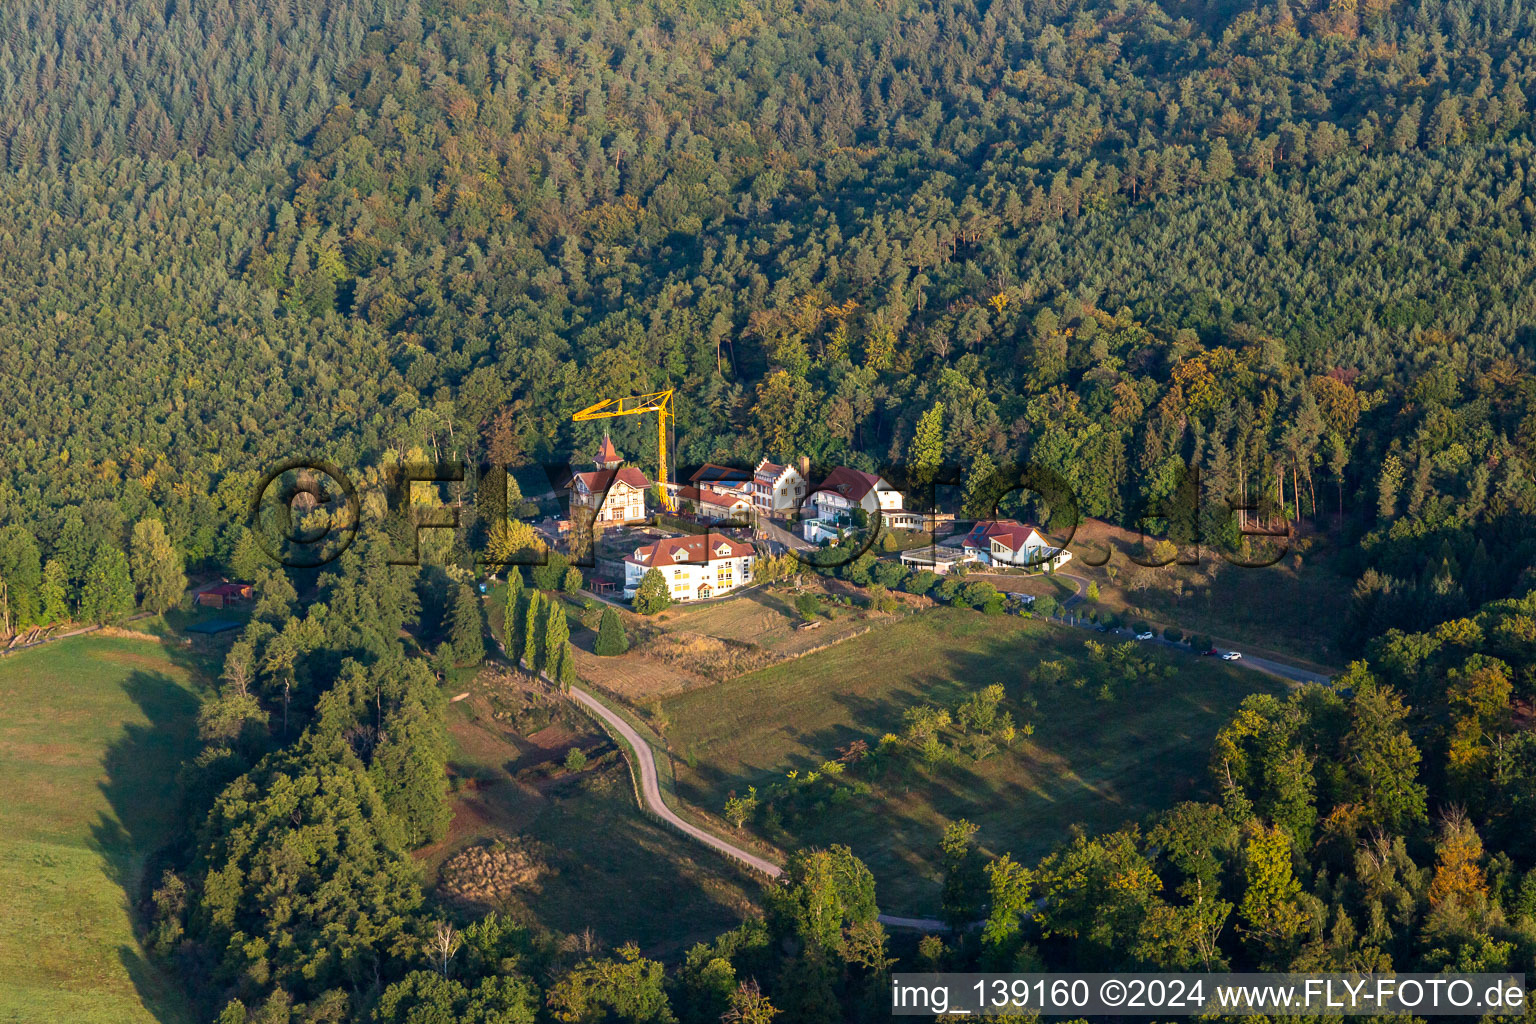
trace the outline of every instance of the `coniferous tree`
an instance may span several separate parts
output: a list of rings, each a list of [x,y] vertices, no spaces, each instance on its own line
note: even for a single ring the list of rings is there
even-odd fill
[[[610,607],[604,610],[600,619],[598,634],[594,646],[595,653],[604,656],[613,656],[625,653],[630,645],[622,622],[616,610]]]
[[[548,613],[546,606],[549,602],[538,589],[530,588],[527,592],[527,600],[526,609],[522,618],[523,634],[521,655],[529,671],[537,673],[543,669],[542,654],[543,650],[542,643],[546,626],[545,620]]]
[[[504,596],[503,633],[503,646],[509,656],[515,658],[520,654],[524,632],[523,618],[527,599],[521,571],[518,567],[510,567],[507,576],[507,585]]]
[[[450,641],[456,663],[462,666],[479,664],[485,659],[484,634],[481,604],[473,588],[467,584],[460,584],[454,596]]]
[[[544,627],[544,634],[540,646],[542,661],[540,668],[546,671],[557,680],[562,680],[563,664],[570,659],[568,647],[570,634],[568,621],[564,606],[557,600],[549,600]]]

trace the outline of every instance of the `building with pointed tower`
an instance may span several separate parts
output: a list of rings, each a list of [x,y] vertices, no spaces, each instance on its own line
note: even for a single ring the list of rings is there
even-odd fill
[[[595,524],[616,525],[645,521],[647,517],[645,496],[652,483],[638,468],[624,465],[624,459],[613,444],[607,432],[593,460],[594,470],[574,474],[569,485],[573,517],[578,508],[590,510]]]

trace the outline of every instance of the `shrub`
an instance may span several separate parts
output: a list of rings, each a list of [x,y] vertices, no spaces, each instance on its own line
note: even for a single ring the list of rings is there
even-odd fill
[[[1183,632],[1179,628],[1170,626],[1164,629],[1163,634],[1164,638],[1171,642],[1176,643],[1180,642],[1183,638]]]
[[[995,599],[1000,601],[999,593],[994,585],[984,580],[965,584],[960,592],[960,600],[974,608],[982,608]]]
[[[906,578],[903,587],[909,594],[926,595],[941,581],[941,577],[930,570],[924,569],[915,572]]]
[[[564,760],[564,767],[569,771],[574,772],[578,772],[584,769],[587,764],[587,757],[579,748],[573,747],[568,752]]]
[[[814,594],[802,594],[795,599],[795,608],[802,618],[808,620],[819,614],[824,614],[825,610],[821,601]]]
[[[567,573],[567,569],[571,567],[569,558],[560,552],[551,551],[547,555],[545,564],[533,566],[530,572],[534,588],[551,591],[562,589]]]
[[[876,565],[877,560],[874,555],[865,552],[843,567],[841,574],[844,579],[859,586],[868,586],[872,581],[872,572]]]

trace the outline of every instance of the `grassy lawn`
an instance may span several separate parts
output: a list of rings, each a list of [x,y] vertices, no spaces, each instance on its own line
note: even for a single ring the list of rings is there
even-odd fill
[[[806,845],[847,842],[875,871],[883,909],[901,914],[929,914],[939,909],[935,849],[944,821],[963,816],[980,825],[983,846],[1032,860],[1065,838],[1071,824],[1101,831],[1205,791],[1209,742],[1245,695],[1280,683],[1178,652],[1147,651],[1150,657],[1174,667],[1176,673],[1111,702],[1096,697],[1097,685],[1037,684],[1030,673],[1039,660],[1064,659],[1079,672],[1087,671],[1084,641],[1098,636],[1049,623],[943,608],[890,623],[835,647],[664,702],[672,749],[689,752],[696,766],[676,765],[680,795],[718,813],[728,794],[819,763],[856,738],[875,744],[884,732],[900,732],[903,710],[927,702],[948,706],[979,687],[1000,681],[1016,721],[1034,723],[1034,735],[979,763],[965,756],[934,769],[894,768],[875,781],[872,794],[787,824],[793,838]]]
[[[194,752],[197,666],[189,656],[146,640],[83,636],[0,659],[0,847],[0,1021],[123,1024],[157,1021],[172,1024],[193,1020],[171,982],[145,960],[136,939],[129,904],[138,895],[145,860],[172,830],[177,794],[174,779],[182,758]]]

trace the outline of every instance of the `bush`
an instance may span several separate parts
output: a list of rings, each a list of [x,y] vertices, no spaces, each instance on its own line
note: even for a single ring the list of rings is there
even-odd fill
[[[1164,638],[1170,642],[1177,643],[1183,639],[1183,633],[1181,629],[1171,626],[1164,629],[1163,634]]]
[[[824,608],[822,603],[814,594],[802,594],[795,599],[795,608],[802,618],[808,620],[819,614],[824,614]]]
[[[567,771],[576,772],[582,771],[587,766],[587,757],[579,748],[573,747],[568,752],[564,760],[564,766]]]
[[[842,568],[841,574],[844,579],[859,586],[868,586],[872,581],[872,572],[875,568],[877,560],[875,556],[866,551]]]
[[[926,595],[941,581],[941,577],[930,570],[924,569],[915,572],[906,578],[903,587],[908,593],[919,595]]]
[[[1138,634],[1151,631],[1151,625],[1143,620],[1137,620],[1132,627],[1133,631]]]
[[[1000,600],[999,593],[994,585],[985,581],[978,581],[969,584],[965,584],[960,593],[960,600],[974,608],[982,608],[995,599]]]
[[[546,564],[533,566],[530,572],[534,588],[549,591],[562,589],[567,573],[567,569],[571,568],[569,558],[560,552],[551,551],[547,555]]]

